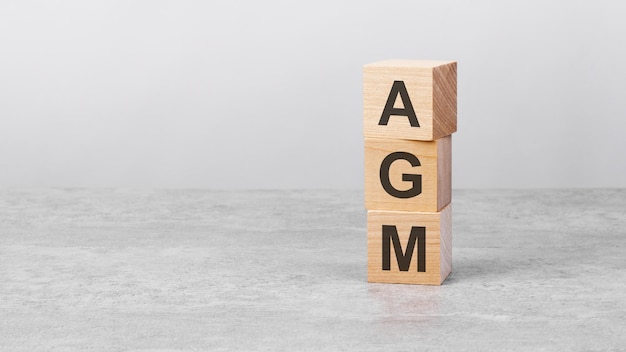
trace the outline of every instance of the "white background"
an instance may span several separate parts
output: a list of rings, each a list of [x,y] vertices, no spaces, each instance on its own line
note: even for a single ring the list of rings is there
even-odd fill
[[[621,1],[273,1],[0,1],[0,187],[94,186],[101,187],[298,188],[358,188],[363,186],[362,64],[388,58],[458,60],[459,130],[453,137],[453,188],[533,187],[626,187],[625,139],[626,117],[626,7]]]

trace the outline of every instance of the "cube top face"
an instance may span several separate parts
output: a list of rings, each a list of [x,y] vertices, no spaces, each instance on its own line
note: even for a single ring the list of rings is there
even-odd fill
[[[452,61],[412,60],[388,60],[364,65],[364,137],[383,138],[390,138],[431,141],[446,136],[456,131],[457,125],[457,81],[456,77],[457,67],[456,62]]]
[[[415,212],[438,212],[451,202],[451,135],[434,141],[419,141],[392,139],[365,138],[365,206],[367,210],[389,210]]]
[[[450,64],[455,63],[454,61],[436,60],[417,60],[395,59],[389,59],[375,62],[365,65],[365,68],[374,67],[389,67],[412,68],[417,68],[432,69],[441,66]]]
[[[368,211],[368,282],[390,283],[440,285],[451,272],[451,206],[449,205],[440,212],[406,212],[384,211]]]

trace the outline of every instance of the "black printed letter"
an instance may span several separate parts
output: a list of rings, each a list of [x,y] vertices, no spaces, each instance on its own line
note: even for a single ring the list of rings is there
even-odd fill
[[[403,81],[394,81],[389,95],[378,125],[387,125],[391,115],[407,116],[412,127],[420,127],[405,85]],[[401,109],[393,107],[399,93],[404,107]]]
[[[380,181],[385,191],[392,196],[398,198],[411,198],[420,194],[422,190],[422,175],[410,174],[402,174],[402,180],[412,182],[412,187],[409,189],[404,191],[398,190],[392,186],[389,177],[389,172],[391,164],[398,159],[402,159],[408,161],[413,167],[421,165],[418,158],[414,155],[406,152],[393,152],[383,159],[380,169]]]
[[[403,253],[396,226],[392,225],[382,225],[382,270],[390,270],[390,242],[393,242],[393,245],[398,265],[400,271],[408,271],[415,246],[417,245],[418,252],[417,257],[417,272],[426,272],[425,263],[425,227],[412,227],[405,252]]]

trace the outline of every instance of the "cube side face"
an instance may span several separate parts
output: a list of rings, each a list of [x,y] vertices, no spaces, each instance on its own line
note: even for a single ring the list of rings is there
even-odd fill
[[[451,134],[457,131],[457,62],[451,62],[444,65],[438,66],[433,69],[433,122],[433,139],[437,139]]]
[[[437,140],[437,171],[438,209],[441,209],[451,202],[451,160],[452,153],[451,149],[452,142],[451,144],[452,135],[447,136]]]
[[[442,283],[449,275],[452,271],[452,216],[451,218],[452,210],[452,205],[450,204],[441,211],[440,234],[440,283]]]
[[[446,183],[439,182],[440,163],[446,163],[442,158],[450,159],[450,155],[440,155],[440,150],[449,150],[438,145],[451,140],[419,141],[392,139],[365,138],[365,206],[367,210],[381,210],[437,212],[449,203],[450,195],[443,196],[439,193],[451,191],[442,188]],[[420,193],[410,197],[403,198],[390,193],[389,189],[404,192],[405,196],[417,187],[421,188]],[[409,155],[414,155],[419,164],[412,165]],[[389,178],[386,189],[382,177]]]
[[[365,137],[380,138],[390,138],[414,140],[433,140],[433,69],[429,67],[417,67],[395,66],[391,64],[387,66],[364,66],[364,112],[363,128]],[[416,117],[419,126],[412,126],[409,117],[398,115],[391,115],[385,125],[380,124],[388,99],[392,99],[396,108],[408,108],[403,102],[402,93],[392,94],[395,81],[402,82],[402,86],[396,87],[404,87]]]
[[[430,213],[422,212],[368,211],[368,282],[411,284],[440,285],[448,275],[450,271],[448,262],[450,257],[443,257],[442,254],[451,253],[447,238],[449,238],[449,226],[443,223],[449,213],[448,206],[441,212]],[[424,233],[424,242],[420,242],[419,236]],[[420,259],[423,263],[420,272]],[[424,245],[421,252],[420,245]]]

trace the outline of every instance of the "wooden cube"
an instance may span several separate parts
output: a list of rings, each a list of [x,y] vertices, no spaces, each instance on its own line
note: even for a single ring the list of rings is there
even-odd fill
[[[434,141],[418,141],[391,139],[365,138],[365,209],[370,210],[383,210],[437,212],[450,203],[451,199],[451,135]]]
[[[452,266],[451,209],[451,205],[447,205],[441,212],[408,212],[386,211],[368,211],[367,223],[368,269],[368,282],[412,284],[440,285],[451,272]]]
[[[393,138],[415,140],[435,140],[451,134],[457,130],[457,64],[453,61],[393,60],[387,60],[364,65],[364,137],[383,138]]]

